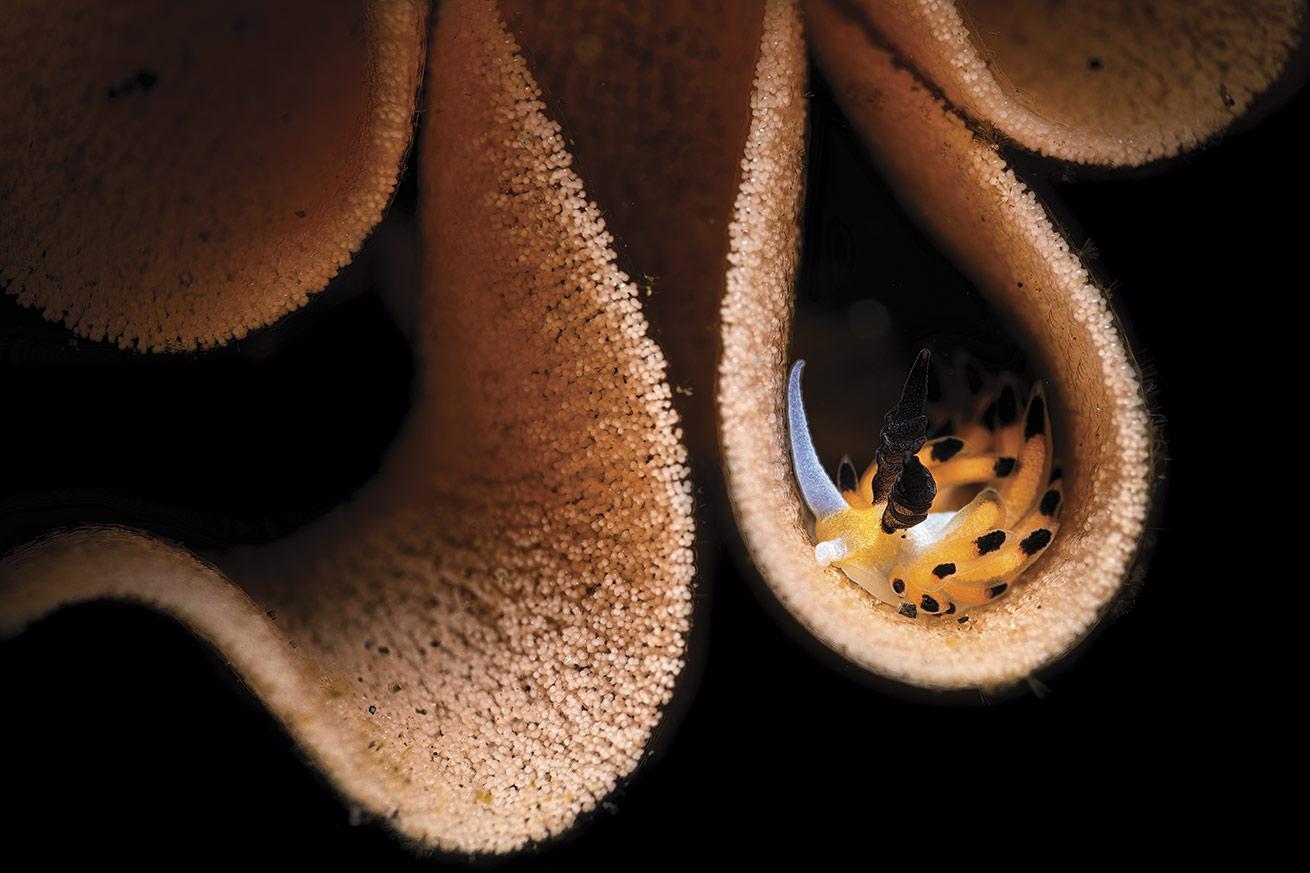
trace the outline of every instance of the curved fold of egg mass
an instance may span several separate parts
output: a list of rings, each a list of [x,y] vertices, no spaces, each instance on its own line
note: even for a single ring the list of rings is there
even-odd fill
[[[427,3],[422,0],[302,0],[273,4],[208,0],[184,4],[147,0],[119,2],[25,0],[7,5],[0,35],[0,182],[0,287],[80,336],[142,351],[172,352],[225,345],[301,307],[346,265],[387,208],[412,137],[427,36]]]
[[[694,503],[662,351],[649,336],[638,287],[617,265],[614,246],[512,37],[489,2],[458,0],[442,4],[434,36],[422,161],[422,220],[427,267],[416,332],[422,374],[412,416],[379,475],[352,503],[277,544],[220,555],[221,572],[182,550],[141,533],[100,528],[59,535],[34,544],[0,563],[0,630],[10,635],[65,603],[111,596],[169,611],[215,643],[344,796],[421,846],[465,852],[506,852],[565,831],[638,765],[681,671],[692,602]],[[804,69],[795,5],[771,3],[761,55],[771,59],[780,38],[789,50],[791,70]],[[768,65],[754,79],[759,104],[772,105]]]
[[[751,142],[766,151],[756,162],[758,178],[745,180],[732,229],[740,259],[732,262],[722,312],[723,349],[718,398],[725,473],[742,538],[769,588],[806,629],[836,652],[872,673],[916,686],[939,689],[1008,687],[1060,659],[1088,634],[1122,589],[1136,551],[1151,494],[1151,433],[1139,380],[1107,302],[1033,196],[988,144],[980,141],[950,107],[850,16],[844,4],[813,2],[806,9],[815,54],[844,110],[914,217],[922,221],[1024,343],[1061,424],[1066,493],[1062,531],[1013,593],[971,614],[968,623],[909,621],[876,601],[834,568],[817,568],[802,506],[790,481],[785,382],[793,300],[792,286],[799,174],[791,159],[802,148],[800,127],[779,126]]]
[[[1033,151],[1073,163],[1130,167],[1170,157],[1200,145],[1234,123],[1284,75],[1304,38],[1307,16],[1305,0],[1249,0],[1238,15],[1224,0],[1086,0],[1076,3],[1049,3],[1044,0],[810,0],[809,9],[824,6],[810,21],[826,20],[835,12],[866,31],[962,118],[994,130]]]

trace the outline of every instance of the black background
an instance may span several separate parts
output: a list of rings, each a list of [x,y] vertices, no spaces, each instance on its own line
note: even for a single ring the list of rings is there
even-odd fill
[[[938,852],[998,835],[1031,853],[1061,832],[1153,833],[1162,807],[1175,817],[1242,751],[1208,739],[1227,710],[1243,704],[1241,667],[1209,632],[1216,610],[1234,602],[1226,565],[1215,556],[1213,521],[1223,515],[1234,457],[1258,451],[1267,417],[1243,381],[1262,374],[1268,308],[1303,289],[1306,93],[1244,130],[1166,167],[1073,179],[1042,161],[1019,158],[1078,245],[1083,243],[1129,329],[1169,441],[1168,496],[1152,522],[1154,545],[1146,583],[1125,610],[1036,691],[947,707],[867,684],[854,670],[815,650],[761,593],[746,564],[706,551],[695,656],[650,760],[572,834],[499,865],[567,869],[805,853],[812,861],[831,853],[874,863],[890,844]],[[411,366],[406,343],[370,290],[367,251],[350,281],[337,283],[304,311],[226,350],[171,359],[141,358],[81,341],[0,296],[0,382],[5,392],[0,528],[5,549],[57,524],[94,520],[143,525],[202,548],[221,541],[270,539],[319,514],[371,476],[406,410]],[[217,655],[171,621],[130,607],[106,604],[67,609],[0,646],[4,850],[61,859],[144,862],[297,860],[383,867],[458,862],[458,858],[419,860],[378,824],[351,825],[346,809]],[[820,272],[824,174],[859,148],[817,84],[805,276]],[[413,212],[412,178],[396,204],[397,221]],[[728,527],[711,498],[705,488],[704,523]],[[878,188],[877,174],[865,166],[861,184]]]

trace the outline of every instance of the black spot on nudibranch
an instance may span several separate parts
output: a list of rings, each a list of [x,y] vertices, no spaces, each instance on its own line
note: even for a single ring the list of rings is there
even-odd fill
[[[1025,440],[1030,439],[1045,432],[1045,406],[1044,399],[1039,395],[1033,398],[1029,406],[1025,427]]]
[[[905,603],[900,606],[899,613],[900,614],[906,617],[913,618],[917,618],[917,609],[915,605],[911,603]]]
[[[947,607],[943,614],[948,615],[956,613],[956,604],[952,602],[948,602]]]
[[[1049,517],[1054,515],[1058,509],[1061,501],[1061,496],[1058,490],[1053,489],[1047,491],[1043,497],[1040,504],[1040,511],[1042,515]]]
[[[1008,583],[1001,583],[989,589],[989,596],[993,598],[997,597],[1008,589]]]
[[[902,596],[906,587],[903,579],[895,579],[892,583],[892,587],[895,593]]]
[[[1092,57],[1088,59],[1087,65],[1089,70],[1094,71],[1098,71],[1102,69],[1103,63],[1099,57]]]
[[[926,594],[921,597],[921,605],[924,610],[931,613],[934,613],[938,611],[940,607],[937,601],[929,595]]]
[[[1054,467],[1050,476],[1049,482],[1053,483],[1063,478],[1063,472],[1061,467]]]
[[[1008,477],[1013,471],[1016,463],[1016,459],[1012,457],[1001,457],[996,459],[993,470],[994,476],[1001,478]]]
[[[858,479],[854,465],[849,458],[843,458],[839,466],[838,475],[838,481],[839,489],[843,491],[851,491],[856,489],[858,483]]]
[[[943,462],[953,457],[961,451],[964,447],[963,441],[957,438],[951,437],[936,441],[932,446],[930,454],[931,460],[935,462]]]
[[[956,572],[956,565],[953,563],[943,563],[936,566],[932,571],[933,575],[940,579],[951,575]]]
[[[1002,390],[997,401],[996,421],[998,426],[1003,427],[1009,426],[1017,420],[1019,413],[1016,393],[1011,385],[1006,385]]]
[[[974,541],[979,555],[984,555],[997,550],[1003,545],[1006,539],[1006,533],[1002,530],[994,530],[979,537]]]
[[[159,82],[159,77],[156,72],[146,69],[137,70],[135,75],[125,80],[115,87],[108,89],[107,94],[107,99],[112,100],[137,92],[145,93],[150,91]]]
[[[1049,530],[1042,528],[1034,531],[1020,543],[1020,548],[1026,556],[1031,556],[1047,546],[1052,539],[1052,535]]]

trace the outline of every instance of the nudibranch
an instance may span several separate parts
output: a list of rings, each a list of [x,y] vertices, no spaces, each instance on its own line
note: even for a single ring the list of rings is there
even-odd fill
[[[1030,564],[1037,560],[1056,535],[1062,494],[1059,471],[1052,473],[1052,442],[1048,407],[1040,381],[1034,386],[1021,416],[1013,384],[1006,383],[990,397],[977,380],[972,387],[982,396],[965,415],[962,428],[949,419],[942,428],[950,433],[928,440],[929,351],[919,353],[905,384],[899,403],[886,414],[875,458],[861,476],[848,456],[842,459],[836,484],[825,473],[810,435],[801,394],[802,360],[792,366],[787,389],[787,417],[795,476],[805,503],[814,517],[815,559],[819,567],[835,566],[858,585],[909,618],[953,615],[964,621],[963,610],[985,604],[1003,595]]]

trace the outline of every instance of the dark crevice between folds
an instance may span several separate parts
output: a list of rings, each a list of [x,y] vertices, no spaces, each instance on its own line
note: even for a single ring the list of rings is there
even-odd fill
[[[385,300],[380,286],[398,275],[379,255],[394,261],[396,240],[413,219],[412,177],[399,192],[393,212],[353,261],[310,306],[219,350],[171,355],[145,355],[77,337],[6,296],[0,299],[0,385],[4,386],[6,427],[0,430],[0,449],[8,460],[0,501],[0,554],[56,529],[109,523],[142,529],[201,551],[276,540],[338,506],[376,474],[408,411],[414,368],[408,341],[389,315],[395,296]]]
[[[933,382],[961,375],[949,362],[969,359],[989,373],[1012,373],[1030,377],[1027,357],[1000,315],[903,210],[817,70],[811,70],[812,101],[802,250],[790,360],[805,358],[807,409],[821,457],[835,475],[837,459],[849,451],[859,470],[872,460],[884,414],[896,403],[906,375],[920,348],[933,351]],[[930,421],[930,435],[939,423]]]

